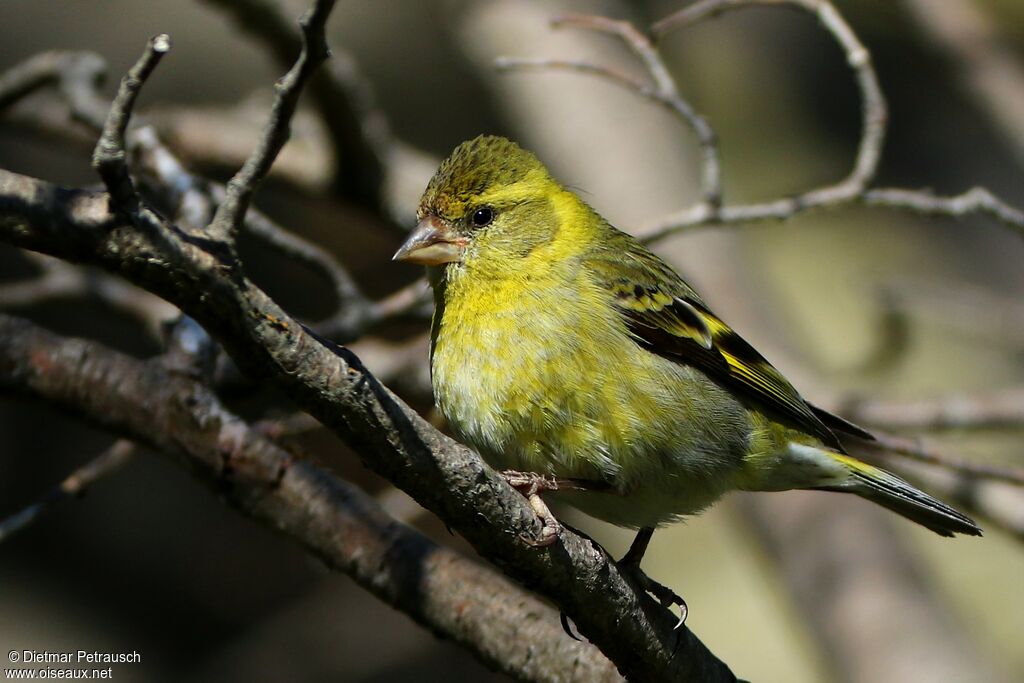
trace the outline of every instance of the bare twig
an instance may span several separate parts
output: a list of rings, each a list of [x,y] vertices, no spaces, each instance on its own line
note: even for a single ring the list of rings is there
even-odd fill
[[[862,118],[862,133],[854,166],[849,175],[838,184],[810,191],[801,195],[802,202],[812,205],[833,203],[859,194],[871,183],[876,174],[885,137],[888,114],[886,102],[871,61],[871,55],[829,0],[702,0],[656,23],[652,28],[653,33],[660,38],[678,28],[696,22],[709,15],[716,15],[725,11],[760,4],[784,4],[801,9],[814,15],[844,51],[848,64],[853,71],[861,94]]]
[[[862,133],[854,166],[846,178],[838,183],[808,191],[792,198],[746,208],[744,221],[786,217],[809,208],[840,204],[861,195],[873,180],[877,171],[885,136],[887,117],[887,106],[871,61],[871,55],[832,4],[826,0],[702,0],[654,24],[652,31],[659,39],[676,29],[727,11],[758,5],[788,5],[813,14],[844,51],[848,64],[853,71],[861,94],[862,114]],[[649,240],[657,239],[685,226],[686,222],[696,220],[702,223],[728,223],[722,214],[727,214],[726,207],[719,211],[695,208],[665,219],[660,226],[647,228],[643,234]]]
[[[960,218],[971,215],[988,215],[1024,237],[1024,211],[1011,206],[996,197],[987,188],[975,187],[959,195],[946,197],[937,196],[926,190],[910,190],[894,188],[879,188],[866,191],[860,199],[864,203],[870,206],[881,206],[902,209],[925,215]]]
[[[983,393],[961,393],[938,397],[914,400],[854,399],[847,402],[839,411],[853,421],[888,429],[905,430],[926,430],[1016,428],[1024,427],[1024,387],[1012,387]]]
[[[135,444],[126,440],[119,440],[99,456],[75,471],[36,502],[13,515],[0,521],[0,543],[38,519],[38,517],[51,508],[69,498],[83,495],[88,488],[100,479],[120,469],[134,457],[136,450]]]
[[[276,92],[268,123],[255,148],[243,166],[232,178],[227,185],[224,199],[220,204],[209,227],[209,234],[215,239],[229,243],[233,241],[242,224],[256,187],[268,172],[280,150],[289,139],[291,118],[294,114],[303,86],[312,73],[329,55],[325,37],[325,26],[335,0],[317,0],[300,20],[303,40],[299,58],[288,72],[275,86]]]
[[[372,208],[378,208],[386,203],[381,191],[391,170],[394,143],[386,117],[375,101],[370,87],[353,58],[343,51],[335,50],[325,69],[312,79],[310,90],[322,121],[329,131],[335,159],[335,190],[341,196],[355,200]],[[299,48],[301,39],[284,4],[278,0],[204,0],[231,15],[241,30],[254,36],[272,51],[280,64],[290,64]]]
[[[256,209],[250,208],[242,225],[246,230],[283,254],[300,262],[316,271],[331,283],[336,302],[335,311],[314,326],[317,332],[340,343],[346,343],[359,337],[376,325],[393,319],[411,316],[417,319],[428,319],[431,309],[428,289],[423,280],[401,289],[377,303],[369,300],[342,264],[326,249],[284,228]],[[159,183],[161,192],[170,204],[178,208],[176,216],[179,223],[193,231],[201,231],[209,221],[213,207],[224,201],[226,192],[223,186],[192,175],[159,139],[151,127],[145,126],[136,131],[134,142],[139,152],[141,166]]]
[[[675,111],[696,133],[702,149],[703,201],[638,228],[637,234],[649,243],[685,230],[705,226],[718,226],[787,219],[808,210],[861,203],[870,206],[895,208],[928,215],[942,215],[959,218],[971,215],[988,215],[1024,236],[1024,213],[1002,201],[983,188],[974,188],[958,196],[941,197],[927,191],[890,188],[870,188],[878,169],[887,126],[887,105],[868,51],[829,0],[701,0],[658,22],[651,29],[658,40],[680,27],[733,10],[762,5],[793,7],[814,15],[843,50],[861,94],[862,131],[853,168],[841,182],[772,201],[742,205],[721,204],[720,158],[715,131],[679,94],[672,77],[650,40],[628,22],[592,16],[572,16],[557,20],[555,25],[569,24],[616,35],[642,60],[654,85],[606,66],[572,60],[500,58],[499,69],[544,69],[569,70],[597,76]]]
[[[882,450],[889,453],[957,472],[978,479],[989,479],[1014,485],[1024,487],[1024,468],[974,462],[944,453],[930,445],[926,447],[917,439],[875,432],[876,442],[868,442],[867,446]]]
[[[101,129],[109,106],[97,95],[97,89],[105,74],[106,65],[103,59],[94,53],[50,51],[34,56],[0,75],[0,113],[28,95],[48,85],[56,84],[69,105],[74,119],[97,130]]]
[[[366,297],[346,269],[326,249],[283,228],[261,213],[253,211],[245,221],[246,230],[286,256],[294,259],[318,272],[331,283],[336,303],[334,313],[315,326],[319,332],[341,343],[346,343],[360,336],[375,322],[374,304]],[[214,195],[219,201],[221,193],[215,191]]]
[[[161,192],[177,210],[178,224],[195,232],[210,222],[215,208],[226,196],[223,186],[193,176],[157,137],[150,126],[139,127],[128,140],[119,126],[126,123],[125,104],[130,108],[136,91],[157,62],[152,43],[124,84],[115,117],[109,122],[103,154],[104,163],[113,172],[132,152],[137,152],[143,169],[159,182]],[[322,274],[331,284],[337,303],[336,311],[315,327],[322,334],[342,342],[354,339],[371,327],[392,318],[411,314],[418,318],[424,318],[422,300],[404,291],[377,303],[368,300],[345,269],[332,255],[321,247],[286,230],[258,211],[248,211],[244,225],[251,233]],[[0,103],[9,104],[37,89],[56,82],[76,118],[88,120],[90,112],[101,111],[90,117],[102,123],[107,105],[97,91],[99,78],[104,68],[102,60],[89,53],[44,53],[0,76]],[[142,312],[138,296],[129,296],[129,291],[136,291],[148,300],[148,295],[102,273],[91,275],[51,259],[39,279],[0,286],[0,306],[23,307],[27,302],[47,298],[96,295],[113,306],[123,308],[134,315],[140,311],[151,330],[156,331],[158,321],[169,317],[171,308],[164,304],[155,318],[151,306]],[[66,126],[55,120],[49,131],[66,130]]]
[[[702,155],[702,179],[701,183],[704,205],[713,211],[720,206],[722,198],[721,164],[716,133],[708,122],[680,94],[675,82],[651,41],[629,22],[595,15],[567,15],[551,21],[553,27],[571,26],[616,36],[641,59],[653,81],[652,85],[611,68],[579,61],[532,59],[501,57],[496,60],[497,69],[508,71],[530,68],[570,70],[602,77],[666,108],[677,116],[695,132]]]
[[[40,274],[29,279],[0,284],[0,309],[13,310],[27,308],[47,301],[84,298],[98,301],[112,309],[128,315],[142,323],[153,338],[158,338],[162,322],[175,316],[176,310],[172,305],[148,292],[105,272],[93,269],[78,267],[56,259],[29,251],[23,255],[40,269]]]
[[[135,101],[145,81],[155,68],[164,54],[170,50],[171,45],[169,35],[160,34],[150,39],[143,54],[122,80],[93,155],[93,165],[113,198],[118,204],[134,208],[138,205],[137,193],[129,174],[126,159],[125,135]]]

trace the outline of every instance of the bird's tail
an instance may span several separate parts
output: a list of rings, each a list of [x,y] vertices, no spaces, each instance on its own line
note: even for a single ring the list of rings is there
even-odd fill
[[[867,464],[849,456],[817,448],[819,453],[824,454],[839,468],[833,471],[841,474],[835,484],[809,487],[813,488],[854,493],[880,505],[929,529],[942,536],[951,537],[957,533],[980,537],[982,531],[971,519],[940,501],[917,489],[902,479],[884,470]]]

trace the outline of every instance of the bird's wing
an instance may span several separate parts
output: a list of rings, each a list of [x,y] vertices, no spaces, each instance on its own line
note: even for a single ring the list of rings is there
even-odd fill
[[[629,330],[640,346],[656,354],[694,367],[735,391],[738,396],[752,401],[778,420],[815,436],[829,446],[842,450],[830,427],[868,439],[872,438],[870,434],[852,424],[808,404],[793,387],[769,362],[710,310],[693,290],[670,267],[635,241],[624,235],[621,242],[588,262],[600,285],[608,289]]]

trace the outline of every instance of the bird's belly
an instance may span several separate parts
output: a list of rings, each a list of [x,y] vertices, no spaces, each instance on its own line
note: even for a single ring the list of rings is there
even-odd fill
[[[549,334],[535,323],[510,327],[490,320],[479,330],[457,329],[458,337],[478,340],[472,345],[448,343],[444,327],[439,330],[431,360],[436,402],[460,438],[480,451],[492,466],[588,480],[611,485],[609,493],[564,494],[567,501],[598,518],[629,527],[654,525],[703,509],[728,489],[741,461],[749,428],[746,411],[700,373],[641,350],[630,338],[601,331],[602,345],[587,345],[588,334],[598,334],[583,324],[572,335]]]

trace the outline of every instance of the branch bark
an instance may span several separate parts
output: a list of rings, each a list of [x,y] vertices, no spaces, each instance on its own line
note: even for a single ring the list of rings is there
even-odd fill
[[[369,495],[306,462],[293,460],[287,452],[222,406],[212,391],[190,376],[169,370],[160,358],[142,362],[90,341],[62,338],[17,318],[0,314],[0,388],[26,392],[67,407],[105,427],[127,435],[175,458],[242,512],[295,539],[333,569],[343,571],[380,598],[438,634],[468,648],[488,664],[522,681],[620,681],[613,665],[593,646],[564,636],[556,611],[496,572],[435,543],[386,515]]]

